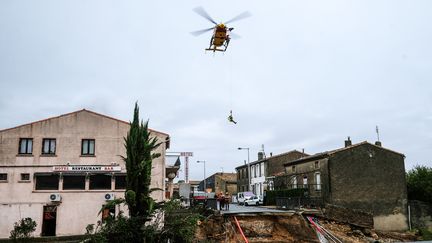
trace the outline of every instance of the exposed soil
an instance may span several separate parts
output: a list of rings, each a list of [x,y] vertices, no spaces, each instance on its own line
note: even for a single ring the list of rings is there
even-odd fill
[[[236,215],[237,219],[245,235],[249,242],[289,242],[308,243],[319,242],[315,232],[302,215],[298,214],[286,214],[262,215],[256,214],[254,215]],[[393,242],[405,242],[418,240],[418,236],[413,233],[407,232],[381,232],[369,229],[329,220],[321,219],[318,223],[343,242],[356,243],[365,243],[378,242],[382,243]],[[244,242],[244,241],[238,229],[233,216],[212,215],[206,220],[201,222],[196,232],[195,242]]]
[[[292,215],[282,214],[284,215],[247,215],[237,216],[237,219],[245,235],[249,242],[289,242],[308,243],[319,242],[314,232],[301,215],[294,214]],[[210,218],[201,224],[197,231],[196,238],[196,242],[206,242],[210,241],[217,242],[244,242],[234,220],[233,216],[229,216],[225,217],[221,216]]]

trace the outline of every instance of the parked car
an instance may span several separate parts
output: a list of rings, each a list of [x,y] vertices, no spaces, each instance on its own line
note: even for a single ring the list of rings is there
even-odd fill
[[[241,192],[237,193],[237,201],[239,205],[244,205],[245,200],[252,198],[254,196],[256,196],[252,193],[254,192],[250,192],[246,191],[247,192]]]
[[[257,206],[261,204],[263,204],[263,202],[262,198],[261,198],[257,196],[254,196],[249,199],[246,199],[244,202],[245,206],[253,205],[257,205]]]

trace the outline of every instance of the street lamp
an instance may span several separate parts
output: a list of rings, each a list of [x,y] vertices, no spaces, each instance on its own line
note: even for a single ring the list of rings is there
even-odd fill
[[[247,150],[248,152],[248,190],[250,190],[251,186],[251,178],[250,163],[250,157],[249,152],[250,148],[245,148],[239,147],[238,150]]]
[[[205,165],[206,161],[197,161],[197,163],[203,163],[204,165],[204,188],[203,190],[205,193],[206,189],[206,174]]]

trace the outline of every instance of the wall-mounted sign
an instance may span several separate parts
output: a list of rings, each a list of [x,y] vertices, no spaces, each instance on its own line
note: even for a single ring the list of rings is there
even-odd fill
[[[116,166],[86,165],[68,165],[64,166],[53,166],[53,171],[56,172],[118,172],[122,171],[120,166]]]

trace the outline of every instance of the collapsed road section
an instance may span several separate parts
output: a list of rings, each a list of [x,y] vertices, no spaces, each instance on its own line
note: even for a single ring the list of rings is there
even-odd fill
[[[393,242],[414,241],[418,239],[413,233],[405,232],[385,232],[377,231],[369,227],[365,227],[348,223],[339,222],[326,218],[326,216],[316,211],[314,213],[302,211],[291,211],[269,210],[260,212],[248,209],[249,212],[244,211],[235,213],[227,211],[224,212],[216,211],[205,220],[199,223],[196,233],[194,242],[290,242],[307,243],[311,242],[330,243],[353,242],[353,243],[374,242]]]
[[[313,228],[312,229],[302,215],[289,212],[284,213],[267,212],[263,213],[222,214],[211,216],[197,228],[196,242],[206,241],[227,242],[301,242],[319,242],[316,234]]]

